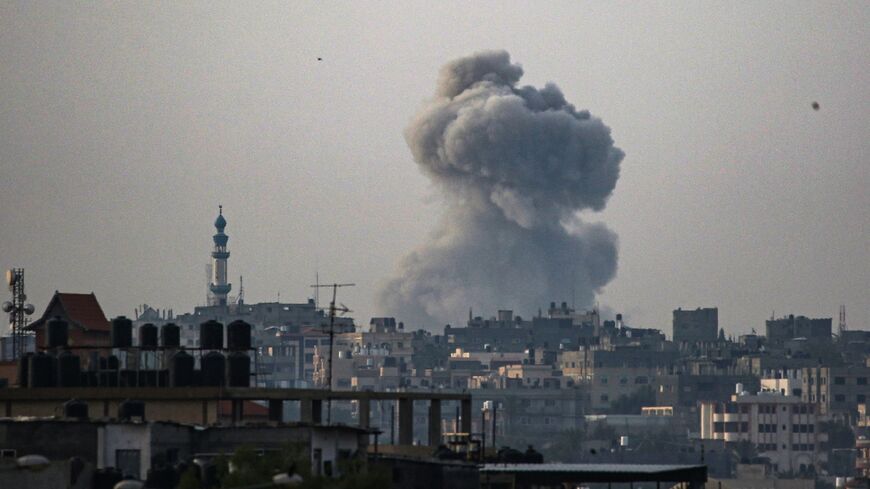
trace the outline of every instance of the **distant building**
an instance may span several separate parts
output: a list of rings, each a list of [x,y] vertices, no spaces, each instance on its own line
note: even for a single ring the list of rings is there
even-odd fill
[[[870,367],[851,367],[821,367],[805,368],[801,370],[802,396],[804,402],[818,403],[821,407],[821,412],[829,416],[853,420],[857,417],[859,405],[867,403],[870,398]]]
[[[827,435],[821,432],[819,424],[823,420],[818,404],[805,402],[794,396],[786,396],[776,393],[765,393],[751,394],[733,394],[729,402],[702,402],[700,411],[701,439],[722,440],[729,444],[751,442],[760,456],[769,459],[775,472],[807,473],[818,472],[828,459],[822,445],[827,442]]]
[[[825,318],[813,319],[802,316],[788,315],[790,316],[777,319],[770,319],[765,322],[766,334],[768,342],[772,344],[782,344],[788,340],[795,338],[805,338],[809,340],[823,340],[827,342],[831,342],[832,332],[832,318]]]
[[[41,317],[28,325],[28,329],[35,332],[35,345],[37,350],[46,346],[46,328],[48,321],[56,317],[68,322],[68,345],[78,349],[72,350],[81,357],[83,362],[83,367],[87,367],[90,361],[96,361],[97,350],[92,350],[80,348],[87,346],[102,348],[109,347],[111,343],[111,326],[94,294],[64,293],[56,291]]]
[[[717,340],[719,331],[718,322],[718,308],[698,308],[695,310],[683,310],[680,308],[673,311],[673,340],[675,343],[690,342],[711,342]]]

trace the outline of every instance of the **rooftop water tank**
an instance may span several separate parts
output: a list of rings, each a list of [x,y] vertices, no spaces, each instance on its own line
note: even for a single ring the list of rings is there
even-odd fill
[[[223,324],[214,320],[210,320],[200,324],[200,347],[204,349],[211,349],[218,350],[223,348]]]
[[[112,346],[115,348],[128,348],[132,346],[132,321],[124,316],[120,316],[112,319],[111,334]]]
[[[179,351],[169,359],[169,385],[172,387],[185,387],[193,385],[194,359],[191,355],[183,351]]]
[[[18,367],[18,385],[23,388],[29,386],[29,377],[30,359],[35,355],[29,351],[19,358]]]
[[[72,399],[64,403],[63,407],[64,417],[67,418],[85,419],[89,418],[88,405],[86,402],[76,399]]]
[[[31,357],[29,364],[29,371],[28,375],[30,387],[54,387],[56,383],[55,378],[56,369],[55,364],[55,358],[43,353],[39,353]]]
[[[81,383],[81,360],[79,356],[67,351],[63,351],[57,358],[57,385],[60,387],[79,387]]]
[[[67,346],[68,340],[68,323],[59,317],[57,316],[48,321],[47,325],[46,344],[46,348],[55,348]]]
[[[227,381],[229,387],[250,387],[250,359],[248,355],[242,352],[232,352],[227,358]]]
[[[227,327],[227,345],[230,350],[249,350],[251,347],[251,325],[241,320],[237,320],[230,323]]]
[[[173,323],[166,323],[160,329],[160,333],[162,346],[170,348],[178,348],[180,345],[180,327]]]
[[[118,418],[121,420],[133,420],[137,419],[145,421],[145,403],[141,401],[128,399],[120,403],[118,409]]]
[[[209,352],[201,358],[202,386],[214,386],[219,387],[225,385],[225,379],[226,363],[224,355],[218,352]]]
[[[154,324],[146,323],[139,327],[139,347],[143,349],[155,349],[158,345],[158,329]]]

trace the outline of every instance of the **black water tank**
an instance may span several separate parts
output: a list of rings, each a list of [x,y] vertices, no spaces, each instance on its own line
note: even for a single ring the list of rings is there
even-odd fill
[[[126,400],[119,403],[118,414],[118,418],[122,420],[129,420],[133,418],[138,418],[145,419],[145,406],[144,402],[136,400]]]
[[[128,348],[132,346],[132,321],[124,316],[119,316],[112,320],[111,334],[112,346],[115,348]]]
[[[223,324],[214,320],[210,320],[200,324],[200,347],[204,349],[223,349]]]
[[[135,370],[124,369],[120,371],[120,383],[121,387],[136,387],[139,385],[138,374]]]
[[[139,327],[139,347],[143,349],[155,349],[158,345],[158,329],[153,323],[146,323]]]
[[[151,467],[147,472],[145,488],[167,488],[171,489],[177,486],[177,480],[178,476],[173,467],[167,466]]]
[[[141,370],[138,372],[139,376],[139,387],[156,387],[158,378],[158,370]]]
[[[89,418],[88,405],[86,402],[77,399],[73,399],[64,403],[63,408],[65,418],[72,418],[85,419]]]
[[[98,469],[94,471],[92,478],[92,483],[91,487],[94,489],[113,489],[115,485],[123,479],[123,475],[117,468],[108,468]]]
[[[57,385],[60,387],[79,387],[81,383],[81,360],[79,356],[67,351],[63,351],[57,358]]]
[[[48,348],[67,347],[68,339],[68,323],[57,316],[48,321],[46,331],[46,342],[45,346]]]
[[[230,387],[250,387],[250,358],[246,353],[240,352],[233,352],[227,356],[227,385]]]
[[[210,352],[201,358],[202,386],[224,386],[226,364],[224,355],[218,352]]]
[[[237,320],[230,323],[227,327],[227,345],[229,350],[249,350],[251,347],[251,325],[241,320]]]
[[[99,376],[98,372],[90,371],[82,372],[81,377],[81,385],[84,387],[99,387]]]
[[[191,355],[183,351],[179,351],[169,359],[169,386],[174,387],[185,387],[193,385],[194,359]]]
[[[55,358],[43,353],[38,353],[31,358],[29,364],[29,371],[28,375],[30,387],[55,387],[55,375],[56,371],[55,364]]]
[[[35,354],[28,352],[23,355],[19,360],[18,367],[18,386],[24,388],[29,386],[29,376],[30,360]]]
[[[160,327],[160,333],[162,346],[172,348],[178,348],[180,345],[180,327],[173,323],[167,323]]]
[[[103,371],[98,373],[99,381],[99,385],[102,387],[115,387],[119,386],[119,371]]]

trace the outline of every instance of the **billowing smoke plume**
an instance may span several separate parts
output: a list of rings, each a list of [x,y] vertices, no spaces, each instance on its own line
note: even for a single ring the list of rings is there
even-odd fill
[[[585,111],[568,104],[559,88],[550,82],[541,89],[516,85],[524,72],[519,64],[512,64],[507,51],[481,52],[449,63],[442,68],[435,98],[425,105],[404,133],[416,163],[443,193],[448,208],[442,220],[425,244],[402,259],[396,273],[378,293],[382,312],[398,316],[414,327],[435,327],[460,323],[469,306],[489,315],[499,308],[510,308],[526,316],[552,301],[575,301],[578,307],[591,305],[595,293],[615,276],[617,260],[617,236],[601,224],[581,223],[577,213],[583,209],[602,210],[615,186],[624,152],[614,146],[608,127]]]

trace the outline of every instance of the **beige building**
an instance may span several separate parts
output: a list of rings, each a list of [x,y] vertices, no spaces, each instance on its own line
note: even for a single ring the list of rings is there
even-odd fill
[[[776,472],[788,472],[797,473],[814,467],[817,472],[820,464],[827,461],[827,454],[822,448],[823,442],[827,441],[827,435],[820,432],[819,423],[823,420],[818,404],[804,402],[798,397],[769,392],[751,394],[745,393],[733,394],[729,403],[702,401],[700,413],[700,433],[702,439],[721,440],[727,443],[751,442],[760,456],[768,459]]]

